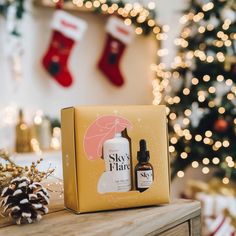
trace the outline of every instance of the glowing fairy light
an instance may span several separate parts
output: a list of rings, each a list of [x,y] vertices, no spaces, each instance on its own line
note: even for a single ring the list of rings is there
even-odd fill
[[[192,164],[191,164],[193,168],[198,168],[199,167],[199,163],[197,161],[193,161]]]
[[[179,178],[183,178],[184,176],[184,172],[183,171],[179,171],[178,170],[177,175]]]
[[[229,178],[225,177],[222,179],[223,184],[229,184]]]
[[[207,167],[203,167],[202,170],[203,175],[204,174],[208,174],[210,171],[211,170]]]
[[[220,163],[220,159],[218,157],[214,157],[212,160],[212,163],[216,165],[218,165]]]

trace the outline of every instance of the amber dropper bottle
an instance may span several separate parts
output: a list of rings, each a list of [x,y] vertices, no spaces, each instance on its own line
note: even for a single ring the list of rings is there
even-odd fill
[[[137,154],[138,163],[135,168],[135,176],[136,190],[142,192],[146,190],[152,185],[153,181],[154,174],[153,171],[153,166],[149,163],[150,157],[149,152],[147,149],[146,142],[143,138],[139,143],[140,149]]]

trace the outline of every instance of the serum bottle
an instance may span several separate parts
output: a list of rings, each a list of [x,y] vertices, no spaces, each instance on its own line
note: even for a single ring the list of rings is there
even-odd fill
[[[122,137],[121,133],[116,133],[114,138],[106,140],[103,145],[103,156],[105,163],[106,171],[108,172],[112,172],[112,178],[114,179],[110,180],[116,185],[115,188],[117,192],[125,192],[130,191],[132,186],[131,183],[131,171],[130,150],[130,145],[128,139]]]
[[[135,168],[135,178],[136,190],[142,192],[149,188],[152,185],[154,176],[153,169],[152,165],[149,162],[150,156],[146,146],[146,141],[143,139],[139,141],[140,149],[137,154],[138,163]]]

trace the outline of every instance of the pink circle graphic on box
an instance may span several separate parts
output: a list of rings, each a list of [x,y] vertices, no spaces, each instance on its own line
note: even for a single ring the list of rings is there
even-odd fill
[[[114,137],[116,133],[121,132],[127,128],[132,128],[132,124],[126,119],[122,117],[114,115],[109,115],[105,116],[102,116],[97,118],[88,128],[85,134],[84,139],[84,150],[89,160],[95,160],[101,157],[102,157],[102,148],[103,144],[106,140],[114,138]]]

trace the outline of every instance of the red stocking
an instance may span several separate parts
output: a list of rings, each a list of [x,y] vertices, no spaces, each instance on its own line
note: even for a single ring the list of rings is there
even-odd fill
[[[98,64],[98,66],[101,71],[108,78],[110,82],[117,86],[122,86],[124,82],[124,79],[119,67],[120,67],[120,61],[125,50],[127,44],[128,44],[132,41],[133,35],[133,31],[132,27],[128,26],[126,26],[122,20],[116,17],[112,16],[111,16],[108,21],[107,26],[107,33],[108,33],[106,42],[104,50],[101,58]]]
[[[44,67],[51,76],[62,86],[67,87],[71,85],[73,81],[71,74],[68,68],[68,60],[72,49],[74,45],[75,41],[79,41],[82,38],[87,26],[86,22],[60,10],[57,10],[54,15],[52,25],[53,33],[51,41],[48,49],[44,57],[42,62]]]

